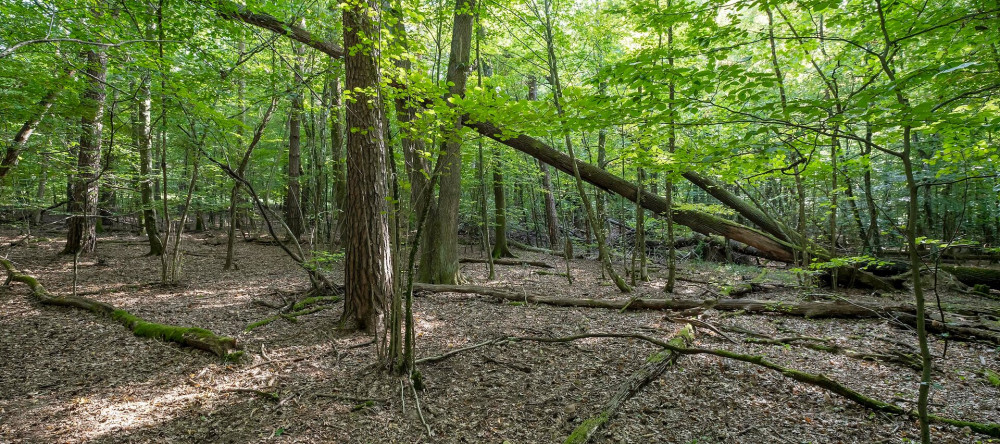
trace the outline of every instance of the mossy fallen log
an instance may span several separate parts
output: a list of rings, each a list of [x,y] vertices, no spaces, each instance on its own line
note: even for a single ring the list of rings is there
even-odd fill
[[[939,267],[941,270],[951,274],[959,281],[970,286],[981,285],[985,285],[994,290],[1000,290],[1000,269],[980,268],[976,267],[954,266],[949,266],[943,265]]]
[[[663,349],[648,357],[645,364],[628,377],[626,381],[619,386],[615,393],[602,407],[598,414],[583,421],[565,440],[565,444],[585,444],[614,416],[624,403],[633,397],[649,383],[664,373],[668,368],[674,364],[680,355],[675,350]],[[668,343],[679,348],[687,347],[693,340],[693,329],[689,323]]]
[[[150,322],[109,304],[80,296],[53,296],[32,276],[19,272],[9,260],[0,258],[0,263],[7,272],[7,282],[13,281],[26,284],[30,289],[34,297],[42,304],[77,308],[110,318],[128,328],[137,336],[170,342],[210,352],[219,356],[229,358],[233,351],[238,348],[234,338],[219,336],[209,330],[195,327],[184,327]]]

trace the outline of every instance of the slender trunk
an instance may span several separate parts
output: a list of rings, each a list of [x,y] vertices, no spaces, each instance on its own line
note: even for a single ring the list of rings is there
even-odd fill
[[[555,52],[552,19],[550,10],[552,5],[551,0],[544,0],[545,37],[547,49],[548,67],[553,86],[553,102],[561,121],[565,119],[565,113],[562,107],[561,98],[561,86],[559,80],[557,64]],[[593,226],[597,226],[596,217],[588,195],[584,187],[584,183],[577,164],[571,138],[569,131],[562,129],[567,150],[572,165],[578,191],[587,216]],[[604,255],[603,265],[621,292],[630,292],[631,288],[614,270],[611,264],[604,237],[600,230],[596,230],[599,251],[604,250]]]
[[[333,76],[330,83],[331,97],[330,103],[331,127],[331,155],[333,163],[331,170],[332,180],[332,197],[337,221],[331,237],[337,244],[342,244],[343,226],[345,219],[343,212],[346,204],[346,182],[344,148],[342,97],[339,74]]]
[[[881,255],[881,233],[879,232],[878,217],[878,213],[873,192],[872,177],[872,134],[871,126],[869,123],[866,127],[865,138],[862,155],[866,158],[864,173],[863,177],[864,189],[868,213],[868,221],[867,234],[868,242],[871,247],[871,253],[877,256]]]
[[[668,274],[664,289],[668,293],[673,293],[676,279],[676,255],[674,221],[672,211],[667,211],[666,218],[668,251],[667,256],[667,266]],[[674,101],[676,97],[676,86],[672,77],[668,86],[669,101],[668,106],[669,117],[668,136],[668,152],[673,160],[673,155],[676,151],[676,118]],[[666,180],[664,190],[667,208],[673,208],[674,181],[673,180],[674,172],[672,168],[665,172]],[[673,46],[673,25],[667,28],[668,60],[668,66],[672,71],[674,67]],[[668,9],[672,7],[672,2],[668,0],[667,5]]]
[[[152,159],[151,155],[152,139],[152,99],[151,88],[152,74],[150,70],[143,70],[138,93],[136,124],[134,130],[140,158],[140,196],[142,208],[142,218],[149,245],[148,256],[158,256],[163,254],[163,243],[159,236],[153,199],[153,192],[151,183],[155,180],[152,175]],[[145,27],[145,37],[151,41],[155,37],[153,23],[149,22]]]
[[[86,71],[89,82],[81,98],[81,133],[77,161],[77,168],[73,188],[73,198],[69,210],[71,217],[64,254],[92,253],[96,246],[96,235],[95,222],[97,214],[98,192],[98,181],[100,177],[101,153],[104,108],[106,95],[105,82],[107,71],[107,56],[101,49],[91,49],[86,52],[87,64]]]
[[[301,158],[301,123],[303,111],[302,84],[303,80],[300,73],[302,69],[302,56],[304,52],[302,45],[293,44],[295,56],[293,88],[289,121],[288,174],[287,192],[284,203],[285,219],[294,237],[299,239],[304,231],[304,225],[302,207],[302,198],[300,178],[302,173]]]
[[[38,103],[35,107],[31,117],[26,121],[15,135],[10,145],[7,147],[3,157],[0,161],[0,187],[2,187],[4,177],[17,165],[20,153],[25,147],[30,137],[45,116],[60,93],[68,82],[75,75],[75,70],[68,70],[63,76],[55,81],[54,85]]]
[[[542,191],[545,202],[545,217],[550,249],[557,250],[561,244],[559,229],[559,225],[553,187],[548,165],[538,160],[539,168],[541,172],[542,180]],[[534,76],[528,76],[528,87],[527,100],[532,101],[537,100],[538,87],[537,78]]]
[[[494,160],[493,169],[492,182],[493,187],[495,220],[494,229],[495,230],[492,257],[497,258],[514,257],[513,253],[509,250],[507,239],[507,229],[506,202],[500,152],[498,148],[493,148],[493,155]]]

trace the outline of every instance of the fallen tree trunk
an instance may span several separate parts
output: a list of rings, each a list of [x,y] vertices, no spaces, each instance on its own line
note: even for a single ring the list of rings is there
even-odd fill
[[[794,259],[795,246],[758,230],[703,212],[675,208],[672,212],[674,222],[687,226],[697,232],[708,235],[714,234],[733,239],[758,249],[764,258],[789,263]],[[481,134],[540,160],[568,174],[573,174],[573,166],[570,157],[527,135],[512,135],[501,128],[489,122],[478,122],[471,119],[464,119],[463,123]],[[602,169],[577,159],[577,165],[582,179],[601,189],[617,194],[635,203],[640,193],[637,186]],[[659,215],[665,215],[670,209],[663,197],[643,191],[640,200],[643,207]]]
[[[959,266],[947,266],[941,265],[939,269],[953,275],[956,279],[964,284],[971,286],[980,285],[985,285],[994,290],[1000,290],[1000,270],[994,269]]]
[[[636,185],[586,162],[575,160],[582,179],[603,190],[617,194],[633,202],[640,202],[642,207],[664,217],[669,210],[674,222],[688,227],[696,232],[707,235],[717,235],[743,243],[756,249],[759,257],[791,264],[795,258],[794,251],[801,250],[802,246],[784,239],[791,237],[778,222],[767,223],[770,218],[728,192],[720,193],[720,187],[712,186],[710,192],[725,197],[727,206],[735,205],[734,209],[750,220],[759,219],[768,228],[780,234],[780,237],[703,212],[669,207],[666,199],[645,191],[641,193]],[[540,141],[524,134],[513,134],[490,122],[476,121],[472,116],[463,120],[463,124],[483,135],[542,161],[568,174],[573,174],[573,163],[570,157]],[[840,267],[837,274],[839,282],[858,284],[885,291],[895,290],[892,285],[873,275],[850,267]],[[829,260],[830,254],[813,242],[806,243],[811,256],[822,261]],[[704,178],[693,176],[701,179],[699,183],[713,183]]]
[[[555,268],[551,265],[542,261],[527,260],[514,258],[499,258],[493,259],[493,263],[501,265],[532,266],[543,268]],[[488,263],[487,259],[469,258],[461,258],[460,263]]]
[[[699,300],[651,298],[643,298],[612,300],[601,299],[544,297],[481,286],[460,285],[414,284],[414,291],[442,293],[444,292],[487,295],[510,301],[568,307],[584,307],[620,310],[624,308],[630,310],[646,309],[651,310],[688,310],[698,308],[728,311],[742,311],[750,313],[777,313],[814,318],[873,318],[885,316],[889,312],[901,311],[910,313],[914,308],[907,306],[887,307],[865,304],[834,302],[794,302],[739,299],[721,299]]]
[[[7,272],[7,282],[14,281],[26,284],[36,299],[43,304],[78,308],[108,317],[129,328],[136,336],[157,339],[207,351],[222,357],[229,357],[232,350],[238,349],[234,338],[219,336],[206,329],[191,327],[184,327],[148,322],[124,310],[118,309],[110,304],[78,296],[53,296],[33,277],[19,272],[9,260],[0,258],[0,263]]]
[[[905,324],[915,325],[914,307],[909,305],[889,306],[842,302],[797,302],[739,299],[713,299],[705,300],[642,298],[611,300],[603,299],[543,297],[522,292],[514,292],[489,287],[458,285],[414,284],[414,291],[426,292],[476,294],[490,296],[509,301],[565,307],[581,307],[620,310],[673,310],[714,309],[722,311],[738,311],[748,313],[773,313],[810,318],[880,318],[895,319]],[[970,340],[983,340],[1000,345],[1000,332],[985,326],[952,322],[957,325],[943,325],[928,318],[928,330],[937,333],[947,333],[951,339]]]
[[[675,350],[663,349],[648,357],[645,364],[630,376],[604,405],[598,414],[583,421],[565,440],[565,444],[585,444],[608,422],[627,401],[633,397],[648,384],[661,375],[676,362],[680,355]],[[693,340],[693,330],[690,325],[687,325],[668,343],[674,347],[681,348],[687,347]]]

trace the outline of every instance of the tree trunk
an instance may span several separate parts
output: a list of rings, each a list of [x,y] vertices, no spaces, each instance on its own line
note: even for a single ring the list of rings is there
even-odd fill
[[[336,209],[337,219],[334,229],[330,239],[340,245],[342,239],[344,216],[346,193],[346,182],[344,148],[344,138],[342,126],[343,118],[342,105],[342,94],[339,75],[334,75],[330,82],[331,96],[330,106],[331,124],[331,156],[333,161],[332,172],[332,186],[333,202]]]
[[[507,258],[514,257],[514,254],[509,250],[507,236],[506,200],[504,190],[504,183],[502,171],[501,158],[499,148],[494,147],[493,152],[494,161],[493,170],[493,182],[495,225],[494,242],[492,254],[492,258]]]
[[[100,173],[101,144],[105,98],[105,82],[107,71],[107,56],[101,49],[91,49],[86,52],[87,64],[86,70],[89,81],[85,90],[81,97],[81,133],[77,159],[77,170],[73,182],[73,198],[68,209],[71,214],[66,246],[61,253],[65,254],[92,253],[96,246],[96,237],[95,220],[97,215],[98,183]]]
[[[550,250],[556,250],[561,248],[562,244],[560,239],[559,224],[556,205],[552,183],[548,165],[539,160],[538,163],[542,178],[542,191],[544,198],[545,218]],[[528,76],[528,85],[527,100],[532,101],[537,100],[538,87],[537,78],[534,76]]]
[[[75,75],[75,70],[68,70],[62,78],[56,79],[55,84],[38,103],[35,107],[33,113],[20,129],[15,135],[12,142],[7,148],[2,159],[0,159],[0,189],[2,189],[4,178],[18,163],[20,153],[27,144],[28,139],[48,112],[55,100],[68,82]]]
[[[432,204],[426,241],[420,246],[422,250],[419,273],[419,281],[429,283],[452,284],[461,282],[458,260],[457,240],[459,208],[461,193],[461,141],[458,134],[462,127],[464,116],[458,115],[445,132],[445,140],[442,145],[442,153],[438,161],[442,163],[438,201]],[[456,0],[450,55],[448,67],[447,80],[450,86],[448,96],[464,96],[468,76],[475,0]]]
[[[369,39],[378,33],[378,29],[369,11],[380,11],[381,1],[369,0],[359,4],[349,4],[343,11],[344,44],[350,48],[360,48],[345,55],[346,89],[353,92],[347,106],[348,139],[347,144],[346,237],[345,304],[339,327],[350,330],[357,329],[374,333],[380,328],[383,315],[393,292],[393,269],[388,220],[387,152],[382,125],[382,103],[377,92],[379,86],[378,47],[374,47]]]
[[[688,227],[697,232],[708,235],[720,235],[747,244],[760,250],[762,257],[783,262],[792,262],[795,246],[765,233],[716,216],[693,210],[673,209],[674,222]],[[540,141],[525,135],[511,137],[503,134],[503,129],[489,122],[478,122],[467,120],[465,125],[490,138],[527,154],[568,174],[573,174],[573,163],[568,155],[558,152]],[[601,189],[614,193],[634,202],[637,198],[638,188],[629,182],[590,164],[577,160],[576,164],[582,179]],[[664,198],[646,192],[641,199],[643,207],[659,215],[665,214],[669,209]]]
[[[152,130],[151,109],[152,103],[151,88],[151,78],[152,74],[150,70],[143,70],[137,104],[137,113],[134,130],[140,158],[140,196],[142,208],[142,220],[149,245],[148,256],[158,256],[163,254],[163,243],[159,236],[156,220],[151,182],[153,183],[151,150],[152,144]],[[149,21],[145,30],[146,38],[151,40],[155,37],[153,25]]]
[[[302,55],[304,50],[301,45],[293,44],[295,54],[294,75],[289,122],[288,169],[288,175],[287,192],[284,203],[285,219],[292,234],[296,239],[300,237],[304,231],[300,177],[302,173],[301,160],[301,120],[303,112],[302,85],[303,80],[300,73],[302,68]]]

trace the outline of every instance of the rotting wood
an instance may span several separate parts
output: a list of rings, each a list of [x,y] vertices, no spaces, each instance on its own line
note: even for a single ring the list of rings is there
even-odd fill
[[[680,356],[675,350],[663,349],[648,357],[645,364],[627,378],[625,382],[620,385],[613,396],[605,402],[598,414],[583,421],[565,440],[565,444],[585,444],[610,420],[625,403],[652,381],[664,373]],[[682,349],[693,342],[693,329],[689,323],[668,343]]]
[[[124,310],[119,309],[109,304],[80,296],[53,296],[33,277],[19,272],[9,260],[0,258],[0,263],[7,272],[7,282],[14,281],[26,284],[30,289],[33,296],[42,304],[77,308],[89,311],[99,315],[108,317],[127,327],[137,336],[162,340],[210,352],[218,356],[228,358],[241,352],[230,352],[238,348],[234,338],[219,336],[209,330],[193,327],[183,327],[150,322],[140,318]]]
[[[898,321],[902,324],[915,325],[914,307],[910,305],[888,306],[839,301],[829,302],[807,301],[803,302],[739,299],[670,299],[658,298],[600,299],[544,297],[522,292],[515,292],[489,287],[458,285],[414,284],[414,290],[422,292],[476,294],[494,297],[509,301],[565,307],[579,307],[621,310],[626,307],[630,310],[677,310],[681,311],[713,309],[723,311],[746,313],[773,313],[810,318],[881,318]],[[983,340],[1000,345],[1000,332],[985,325],[966,323],[945,326],[935,322],[928,322],[929,331],[937,333],[948,333],[950,339],[967,340]]]
[[[554,268],[553,265],[540,261],[512,258],[495,258],[492,262],[498,265],[529,266],[544,268]],[[468,258],[461,258],[460,263],[488,263],[488,259]]]
[[[969,286],[980,285],[985,285],[995,290],[1000,290],[1000,270],[973,267],[957,266],[947,266],[943,265],[938,268],[952,275],[959,281]]]

